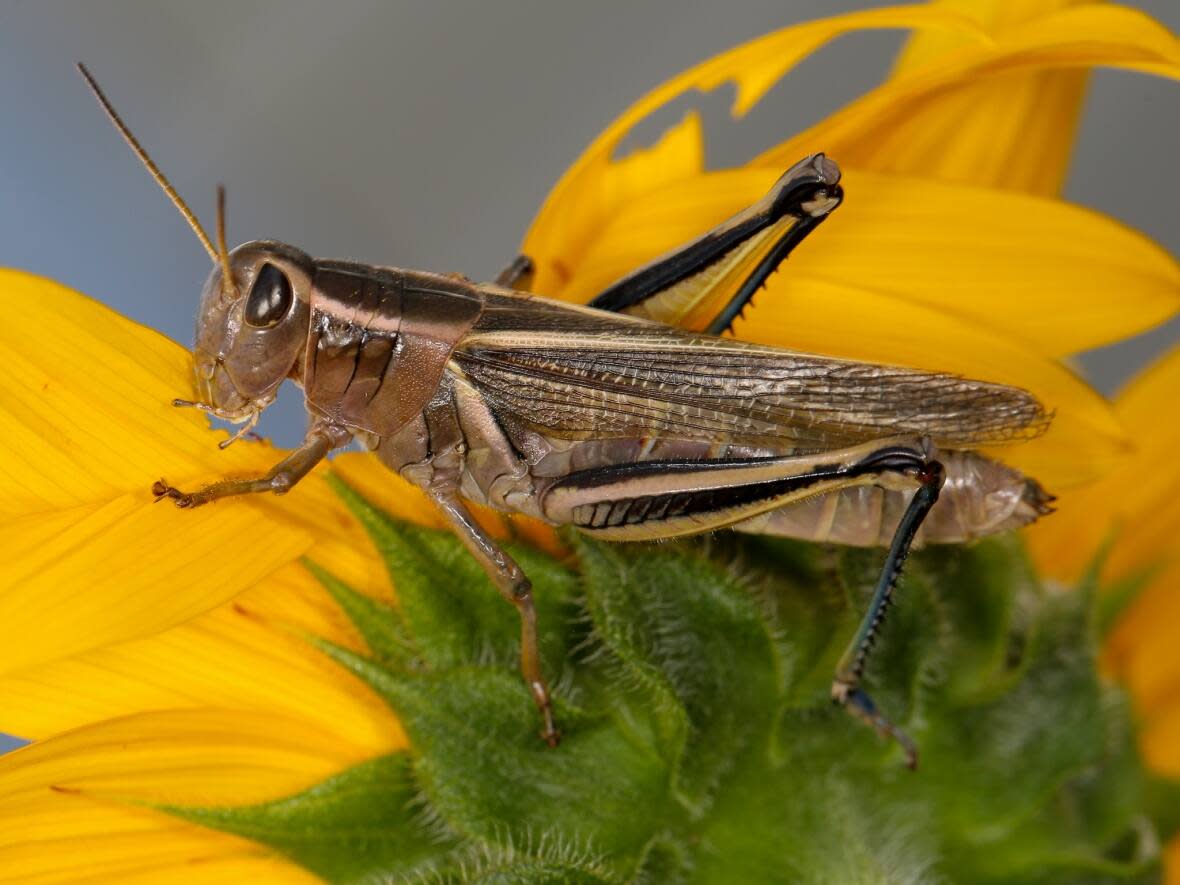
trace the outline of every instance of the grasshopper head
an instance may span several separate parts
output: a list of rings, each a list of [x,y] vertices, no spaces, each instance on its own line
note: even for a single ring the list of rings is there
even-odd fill
[[[251,421],[274,400],[277,390],[301,356],[307,341],[313,268],[312,258],[299,250],[278,242],[254,241],[235,248],[211,273],[203,289],[193,354],[197,397],[215,416],[235,422]]]
[[[310,314],[309,303],[313,270],[313,260],[301,251],[281,243],[266,241],[249,242],[230,252],[225,245],[225,188],[218,188],[216,247],[194,214],[128,128],[85,66],[77,67],[109,119],[193,230],[215,266],[204,288],[198,317],[194,357],[198,402],[175,400],[173,405],[194,406],[236,423],[246,422],[242,431],[222,446],[243,435],[257,420],[259,413],[273,401],[279,386],[295,365],[306,343]]]

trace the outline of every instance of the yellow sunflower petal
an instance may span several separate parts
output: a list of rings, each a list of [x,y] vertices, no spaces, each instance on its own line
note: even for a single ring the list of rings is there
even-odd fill
[[[1145,764],[1156,774],[1173,779],[1180,779],[1180,703],[1173,697],[1173,702],[1162,712],[1144,726],[1140,741],[1141,750]]]
[[[851,197],[826,225],[793,256],[786,275],[811,276],[893,292],[1013,336],[1047,354],[1065,355],[1109,343],[1152,328],[1180,310],[1180,266],[1169,253],[1145,236],[1095,212],[1050,199],[898,176],[851,172],[846,176]]]
[[[1180,266],[1168,253],[1142,235],[1099,214],[1058,201],[986,189],[850,170],[845,177],[850,197],[784,264],[774,297],[789,297],[815,279],[899,295],[1014,336],[1046,354],[1063,355],[1105,344],[1151,328],[1180,310]],[[564,296],[582,302],[635,268],[693,238],[761,198],[778,175],[771,170],[748,168],[705,173],[636,198],[604,224],[576,266]],[[716,313],[729,294],[720,292],[718,303],[697,312]],[[859,324],[855,315],[848,314],[849,329]]]
[[[905,155],[888,159],[892,171],[917,174],[945,181],[984,185],[1051,196],[1059,193],[1068,165],[1088,79],[1086,71],[1038,71],[1029,73],[1003,74],[954,91],[954,95],[934,99],[929,107],[905,122],[911,140]],[[938,0],[939,5],[974,18],[989,34],[1002,35],[1005,30],[1089,0],[1025,0],[1019,4],[998,0]],[[914,33],[900,54],[892,76],[900,80],[964,46],[968,42],[952,32],[928,30]]]
[[[1105,563],[1104,576],[1115,581],[1180,555],[1180,471],[1174,454],[1180,447],[1180,421],[1174,407],[1176,391],[1180,389],[1180,347],[1169,352],[1137,377],[1116,399],[1115,412],[1134,445],[1133,455],[1116,471],[1098,483],[1062,496],[1055,515],[1030,528],[1027,536],[1032,553],[1041,572],[1065,580],[1074,581],[1091,563],[1101,543],[1115,531],[1115,542]]]
[[[375,755],[405,746],[404,734],[390,708],[368,686],[315,649],[305,636],[324,638],[360,650],[364,646],[322,588],[301,565],[292,565],[227,605],[157,635],[107,647],[0,678],[0,731],[34,739],[140,711],[197,707],[224,707],[276,712],[314,722],[331,723],[333,731]],[[292,609],[314,609],[317,623],[307,633],[307,616],[291,616]]]
[[[38,515],[7,525],[0,541],[0,672],[8,672],[117,641],[150,633],[183,621],[236,595],[300,554],[313,543],[310,535],[262,518],[249,507],[214,507],[184,512],[167,505],[154,505],[146,493],[117,496],[107,505],[61,514],[49,521],[56,531],[48,538]]]
[[[1173,708],[1180,717],[1180,657],[1176,653],[1175,625],[1180,622],[1180,564],[1175,564],[1161,572],[1139,596],[1112,633],[1105,647],[1105,659],[1109,669],[1130,689],[1138,707],[1149,722],[1158,715],[1166,715]],[[1180,742],[1176,747],[1174,767],[1180,772]]]
[[[990,35],[999,34],[1012,26],[1019,25],[1070,7],[1095,2],[1095,0],[1021,0],[1015,3],[1010,0],[931,0],[931,4],[955,12],[976,22],[980,29]],[[914,32],[907,40],[895,62],[892,77],[900,77],[923,67],[972,42],[956,31],[928,29]]]
[[[132,871],[120,870],[118,875],[105,880],[120,885],[155,885],[165,879],[170,885],[221,885],[239,882],[265,883],[269,885],[282,885],[287,882],[296,885],[322,885],[323,880],[304,869],[277,857],[259,857],[248,854],[253,850],[248,842],[242,846],[242,857],[194,857],[188,860],[184,868],[177,871],[175,862],[171,860],[143,865]]]
[[[191,805],[240,805],[268,801],[302,790],[345,768],[374,756],[369,748],[351,742],[346,736],[308,721],[271,712],[202,709],[149,712],[104,722],[36,743],[0,758],[0,802],[5,804],[42,795],[53,786],[58,794],[81,794],[113,801]]]
[[[300,791],[372,755],[339,735],[291,717],[242,711],[194,710],[142,714],[97,724],[24,748],[0,759],[0,867],[7,882],[68,882],[92,880],[124,881],[124,875],[148,878],[153,870],[167,871],[177,867],[223,864],[223,869],[266,870],[272,867],[282,881],[308,881],[255,844],[196,826],[134,803],[193,805],[242,805],[276,799]]]
[[[1180,77],[1180,46],[1174,36],[1147,15],[1125,7],[1104,5],[1072,7],[992,34],[993,40],[971,42],[890,80],[815,125],[761,155],[754,163],[781,169],[810,152],[823,150],[850,167],[906,173],[932,168],[963,169],[978,159],[981,145],[994,138],[1006,145],[1021,138],[1020,130],[991,132],[991,126],[1017,127],[1023,124],[1025,107],[1037,98],[1030,73],[1109,66],[1175,78]],[[1061,140],[1071,125],[1069,111],[1049,111],[1051,119],[1027,157],[1007,148],[993,152],[982,173],[968,180],[994,183],[1009,174],[1021,189],[1052,193],[1062,172],[1050,159],[1064,150]],[[978,121],[972,115],[964,130],[953,138],[941,128],[969,101],[979,97],[981,89],[1014,98],[1012,109],[996,110],[995,99],[989,99]],[[1042,99],[1073,101],[1072,91],[1051,85]],[[1042,161],[1050,165],[1039,172]],[[1012,162],[1010,173],[1003,163]]]
[[[303,868],[273,856],[254,856],[257,852],[250,843],[244,841],[240,848],[241,856],[202,857],[198,854],[184,861],[185,866],[180,869],[172,858],[160,862],[137,864],[134,870],[120,869],[117,875],[96,879],[86,879],[87,885],[106,880],[116,885],[155,885],[166,880],[171,885],[221,885],[246,882],[270,885],[322,885],[323,880]],[[75,884],[79,879],[68,879]]]
[[[787,284],[781,293],[775,284],[734,328],[739,338],[801,350],[875,362],[917,366],[1020,387],[1034,394],[1055,416],[1047,432],[1033,441],[994,450],[991,454],[1037,478],[1052,491],[1101,476],[1122,460],[1128,442],[1105,400],[1054,360],[1043,357],[1008,338],[916,303],[901,308],[896,297],[813,279],[807,286]]]
[[[3,825],[17,827],[7,838],[0,838],[0,863],[7,885],[125,885],[129,883],[203,885],[224,885],[230,883],[322,885],[321,879],[244,838],[201,829],[155,812],[124,807],[116,807],[77,796],[30,801],[17,812],[0,816]]]
[[[1165,846],[1164,856],[1165,885],[1180,885],[1180,836],[1176,836]]]
[[[744,115],[794,65],[832,39],[858,29],[949,27],[975,32],[976,27],[968,18],[925,6],[902,6],[854,13],[788,27],[729,50],[674,77],[632,105],[591,144],[554,187],[525,238],[524,251],[534,259],[537,269],[534,290],[559,296],[585,242],[622,205],[647,190],[696,174],[702,168],[699,120],[691,113],[654,148],[615,164],[613,154],[632,127],[660,107],[692,89],[708,91],[732,81],[737,87],[732,112],[736,118]]]

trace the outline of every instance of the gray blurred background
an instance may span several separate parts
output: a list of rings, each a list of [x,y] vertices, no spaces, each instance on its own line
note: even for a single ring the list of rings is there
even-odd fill
[[[335,2],[0,2],[0,263],[52,276],[185,343],[190,340],[198,290],[210,267],[196,239],[109,126],[71,66],[86,61],[131,126],[211,230],[216,182],[228,185],[230,243],[264,237],[286,240],[314,254],[490,277],[514,254],[527,224],[552,183],[600,129],[647,89],[710,54],[785,24],[877,4],[871,0],[666,0],[662,2]],[[1179,251],[1180,90],[1172,82],[1104,70],[1096,75],[1066,196],[1143,229],[1175,253]],[[856,95],[881,78],[903,36],[899,31],[847,36],[796,70],[741,124],[728,119],[729,87],[699,98],[709,129],[709,165],[735,164]],[[1179,323],[1144,338],[1086,358],[1100,387],[1111,390],[1162,345],[1180,338]],[[299,439],[304,418],[298,396],[288,391],[263,422],[262,431],[289,445]],[[1180,31],[1178,0],[1140,0],[1134,4]]]
[[[86,61],[134,130],[211,230],[216,183],[228,185],[230,242],[266,237],[286,240],[314,254],[491,277],[514,255],[523,232],[550,186],[605,124],[649,88],[711,54],[791,22],[879,4],[869,0],[665,0],[661,2],[333,2],[24,2],[0,0],[0,263],[50,275],[187,344],[208,260],[195,238],[110,127],[72,67],[76,60]],[[1149,77],[1106,71],[1096,73],[1066,196],[1145,230],[1174,253],[1180,252],[1180,177],[1180,87]],[[740,125],[728,120],[729,87],[699,99],[709,130],[709,163],[732,165],[815,120],[879,80],[904,36],[895,32],[847,36],[798,68]],[[1162,347],[1180,338],[1180,322],[1085,359],[1100,386],[1108,392]],[[264,419],[263,432],[288,445],[300,439],[304,416],[299,397],[288,391]],[[1178,0],[1139,0],[1133,4],[1180,31]]]

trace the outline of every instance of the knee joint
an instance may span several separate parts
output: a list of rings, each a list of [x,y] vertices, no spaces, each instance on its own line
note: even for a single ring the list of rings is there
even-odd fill
[[[530,581],[526,578],[522,577],[511,585],[511,593],[514,599],[519,602],[527,602],[532,600],[532,586]]]
[[[280,472],[271,478],[269,483],[272,491],[276,494],[280,495],[284,494],[290,490],[294,484],[290,475],[284,472]]]

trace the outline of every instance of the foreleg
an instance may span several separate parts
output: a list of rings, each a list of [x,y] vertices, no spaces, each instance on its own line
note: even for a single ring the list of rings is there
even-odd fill
[[[187,493],[172,486],[162,479],[153,484],[152,491],[157,501],[166,498],[171,499],[180,508],[191,508],[200,506],[221,498],[263,492],[286,493],[304,477],[334,448],[343,444],[347,439],[334,429],[315,426],[308,433],[302,445],[262,477],[220,481]]]

